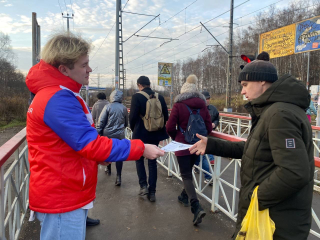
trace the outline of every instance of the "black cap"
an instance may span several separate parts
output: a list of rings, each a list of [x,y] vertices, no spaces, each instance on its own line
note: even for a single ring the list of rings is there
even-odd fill
[[[206,97],[204,98],[209,99],[211,97],[209,92],[207,91],[203,91],[202,94]]]
[[[148,77],[144,76],[140,76],[137,80],[137,84],[146,85],[150,86],[150,81]]]
[[[274,82],[279,79],[278,78],[277,71],[273,64],[271,62],[263,60],[255,60],[245,65],[243,69],[240,73],[238,80],[239,82],[244,81],[261,81]]]

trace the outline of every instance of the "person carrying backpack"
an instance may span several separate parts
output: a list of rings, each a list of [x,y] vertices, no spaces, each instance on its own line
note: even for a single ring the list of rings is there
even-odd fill
[[[168,110],[164,98],[160,95],[151,90],[149,77],[141,76],[137,80],[137,85],[140,91],[132,96],[129,119],[130,127],[133,133],[132,139],[139,139],[146,143],[158,145],[160,141],[170,138],[169,137],[166,132],[165,125],[168,119]],[[156,193],[157,171],[157,162],[149,159],[148,160],[149,177],[148,182],[144,162],[144,157],[141,157],[136,163],[136,167],[139,180],[140,190],[138,195],[142,196],[146,195],[150,202],[156,202],[155,191]]]
[[[172,140],[183,143],[190,144],[199,140],[194,134],[198,132],[202,132],[207,136],[212,130],[212,125],[210,115],[206,105],[206,98],[197,90],[196,83],[198,79],[195,75],[189,75],[186,80],[181,89],[181,93],[175,98],[173,107],[168,121],[166,127],[168,133],[172,139]],[[202,222],[202,219],[206,214],[199,203],[193,182],[192,175],[192,169],[198,156],[194,154],[190,154],[189,149],[175,152],[178,162],[184,186],[182,193],[178,197],[178,201],[188,208],[190,198],[191,210],[194,215],[193,224],[197,225]]]

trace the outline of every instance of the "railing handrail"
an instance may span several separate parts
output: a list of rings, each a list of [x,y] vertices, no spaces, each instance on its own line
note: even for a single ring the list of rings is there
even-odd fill
[[[210,134],[210,136],[216,137],[220,139],[226,140],[234,142],[246,141],[248,139],[244,138],[243,138],[227,134],[215,131],[212,131]]]
[[[237,115],[233,114],[219,113],[220,117],[221,116],[227,117],[240,119],[251,120],[251,117],[247,116]]]
[[[238,115],[233,114],[219,113],[220,116],[230,117],[231,118],[242,119],[251,120],[251,117]],[[312,130],[316,130],[320,131],[320,126],[311,126],[312,128]]]
[[[1,146],[0,147],[0,167],[4,166],[3,165],[9,158],[20,146],[26,139],[26,128],[24,128],[13,137]]]

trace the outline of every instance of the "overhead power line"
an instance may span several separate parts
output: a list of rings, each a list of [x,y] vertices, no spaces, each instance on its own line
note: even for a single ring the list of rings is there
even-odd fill
[[[127,41],[133,36],[146,26],[150,23],[155,19],[161,15],[159,14],[156,16],[146,24],[134,33],[125,40],[122,42],[126,42]]]
[[[162,46],[160,46],[156,48],[136,58],[135,59],[128,62],[127,65],[132,62],[156,50]],[[201,27],[201,24],[188,31],[174,38],[178,38],[200,27]],[[229,10],[224,12],[213,18],[203,23],[207,23],[221,16],[230,11],[230,8]],[[240,6],[249,1],[249,0],[246,1],[234,7],[235,8],[239,7]],[[184,9],[180,11],[180,12],[184,10]],[[201,34],[200,32],[198,35]],[[193,1],[192,5],[194,3]]]
[[[156,27],[158,28],[155,29],[149,34],[148,35],[147,37],[148,37],[157,30],[160,26],[165,24],[170,20],[183,11],[192,5],[199,0],[196,0],[190,4],[175,14],[162,23],[158,24],[160,25]],[[131,49],[127,52],[127,55],[138,46],[145,40],[148,39],[146,38],[144,39]]]
[[[64,1],[66,9],[67,14],[68,12],[67,6],[65,0]]]
[[[99,47],[95,53],[92,57],[91,60],[93,59],[101,47],[102,46],[109,35],[113,28],[116,23],[115,21],[114,23],[107,35],[104,39],[102,43],[101,43]]]
[[[127,0],[127,1],[123,8],[121,9],[124,10],[127,5],[129,1],[130,0]]]
[[[71,10],[73,15],[73,7],[72,9],[73,4],[72,0],[70,0]]]

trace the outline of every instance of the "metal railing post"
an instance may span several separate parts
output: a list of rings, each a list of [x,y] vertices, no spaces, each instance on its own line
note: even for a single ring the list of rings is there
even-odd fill
[[[221,157],[219,156],[217,156],[215,160],[214,172],[213,172],[212,176],[213,180],[212,193],[212,198],[211,211],[213,212],[217,210],[216,205],[219,201],[219,179],[221,167]]]
[[[172,171],[173,164],[172,161],[174,161],[174,156],[173,158],[172,154],[175,154],[170,152],[167,154],[169,154],[168,159],[168,176],[171,177],[173,176]]]
[[[237,136],[240,137],[241,135],[241,120],[242,119],[238,118],[237,123]]]

